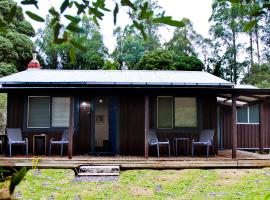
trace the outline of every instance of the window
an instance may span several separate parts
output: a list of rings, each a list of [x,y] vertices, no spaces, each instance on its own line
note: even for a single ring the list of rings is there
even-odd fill
[[[69,118],[70,102],[70,98],[66,97],[53,97],[52,100],[52,127],[68,127],[69,125]]]
[[[50,97],[29,97],[28,100],[28,122],[27,126],[31,128],[46,128],[50,127]]]
[[[255,105],[254,105],[237,109],[237,123],[241,124],[258,124],[259,122],[259,105],[257,104]]]
[[[174,108],[175,114],[175,127],[197,127],[197,105],[196,98],[186,97],[179,97],[175,98],[175,104]]]
[[[158,97],[157,100],[157,127],[160,128],[172,128],[173,124],[173,102],[172,97]]]
[[[28,101],[27,126],[29,128],[40,128],[61,127],[68,127],[69,125],[70,100],[70,98],[68,97],[45,97],[39,96],[41,97],[28,97]]]
[[[192,97],[158,97],[157,100],[157,128],[171,128],[192,128],[197,127],[197,99]]]

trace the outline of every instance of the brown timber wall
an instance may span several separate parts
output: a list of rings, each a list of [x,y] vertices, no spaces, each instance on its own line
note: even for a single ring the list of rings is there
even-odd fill
[[[270,119],[269,114],[269,103],[264,103],[262,113],[263,111],[264,120],[263,118],[264,123],[258,124],[238,124],[237,127],[237,147],[240,148],[259,148],[259,137],[260,125],[262,126],[263,132],[263,147],[270,147],[269,126]],[[232,139],[231,130],[231,107],[229,106],[220,106],[221,122],[221,130],[222,134],[223,148],[228,149],[232,147],[232,142],[231,144]]]
[[[120,97],[120,150],[120,154],[125,155],[144,155],[144,96],[127,96],[129,95]]]

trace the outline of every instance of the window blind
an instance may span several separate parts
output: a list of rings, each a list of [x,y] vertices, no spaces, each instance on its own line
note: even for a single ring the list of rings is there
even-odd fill
[[[53,97],[52,100],[52,127],[68,127],[69,125],[69,120],[70,102],[70,98],[68,97]]]
[[[160,128],[172,128],[173,113],[172,110],[173,106],[173,102],[172,97],[158,97],[157,102],[158,100],[157,110],[158,114],[157,127]]]
[[[28,104],[28,127],[39,128],[45,128],[50,127],[50,97],[29,97],[28,100],[29,101]]]
[[[176,98],[175,99],[175,127],[197,127],[197,105],[196,98],[188,97],[178,97]]]

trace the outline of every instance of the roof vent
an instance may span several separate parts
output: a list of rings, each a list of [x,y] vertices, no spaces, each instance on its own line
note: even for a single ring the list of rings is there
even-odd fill
[[[28,67],[28,69],[40,69],[40,64],[38,60],[37,59],[37,54],[35,51],[33,54],[33,59],[29,62]]]

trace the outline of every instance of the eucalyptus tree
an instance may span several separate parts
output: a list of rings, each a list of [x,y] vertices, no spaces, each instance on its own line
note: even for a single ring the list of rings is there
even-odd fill
[[[165,44],[166,47],[170,50],[174,51],[175,54],[180,55],[188,55],[192,56],[196,55],[195,46],[201,41],[202,37],[194,30],[192,22],[189,19],[185,18],[182,21],[186,24],[182,27],[174,29],[174,33],[172,39],[166,43]]]
[[[75,48],[69,43],[63,43],[57,45],[53,43],[53,38],[52,34],[53,30],[50,26],[51,20],[49,16],[47,19],[46,25],[44,29],[39,29],[35,43],[44,61],[44,68],[73,69],[99,69],[103,68],[105,59],[107,58],[107,49],[103,42],[103,38],[98,27],[87,17],[85,15],[82,19],[81,24],[83,31],[82,33],[73,33],[70,35],[71,41],[74,45],[79,44],[86,49],[82,50],[79,48]],[[70,59],[74,58],[74,60]]]
[[[111,56],[119,63],[121,69],[122,68],[133,69],[137,69],[137,65],[140,59],[144,54],[146,52],[150,52],[156,49],[161,47],[160,38],[158,32],[159,28],[161,24],[154,23],[154,19],[159,17],[162,15],[160,5],[159,7],[156,0],[149,1],[151,0],[134,0],[134,5],[138,6],[142,4],[147,4],[152,13],[152,17],[150,17],[142,23],[143,30],[145,30],[143,35],[137,30],[135,25],[127,25],[123,28],[117,27],[114,31],[114,35],[116,38],[116,47]],[[138,17],[135,11],[132,15],[134,18]]]
[[[56,44],[70,43],[71,47],[70,52],[71,55],[74,55],[74,48],[86,49],[80,44],[72,40],[70,32],[75,32],[80,33],[84,31],[79,25],[83,15],[86,15],[98,26],[101,19],[102,21],[104,16],[107,12],[112,14],[112,22],[116,25],[117,21],[117,17],[120,9],[121,10],[125,11],[136,29],[139,30],[143,37],[146,38],[144,23],[150,19],[153,23],[158,24],[164,24],[178,27],[183,26],[183,22],[179,21],[173,20],[171,16],[166,16],[164,11],[158,16],[154,16],[154,12],[149,5],[150,0],[145,1],[141,1],[137,4],[129,0],[118,0],[114,1],[114,8],[109,10],[105,4],[111,0],[95,0],[91,1],[85,0],[61,0],[62,4],[59,8],[52,7],[48,10],[49,14],[52,19],[50,26],[52,27],[53,31],[53,42]],[[39,3],[42,0],[22,0],[18,1],[25,7],[34,5],[38,11],[34,13],[30,11],[25,12],[29,17],[36,21],[43,23],[45,22],[45,19],[38,15]],[[16,9],[17,11],[18,7],[15,3],[12,7],[11,11],[7,13],[10,18],[10,24],[15,17]],[[5,30],[8,28],[8,24],[0,23],[0,30]],[[71,15],[67,14],[71,9],[76,10],[76,14]],[[63,18],[65,18],[70,22],[66,25],[62,24]],[[75,57],[72,57],[73,62],[74,61]]]
[[[229,2],[223,1],[214,0],[212,7],[212,14],[209,20],[213,23],[210,29],[210,32],[214,40],[220,48],[219,54],[222,54],[223,63],[227,63],[224,70],[226,74],[225,77],[232,82],[237,83],[237,80],[242,69],[242,64],[238,60],[238,51],[241,46],[238,42],[238,36],[242,29],[241,24],[241,18],[239,17],[241,9],[239,4],[230,4]]]

